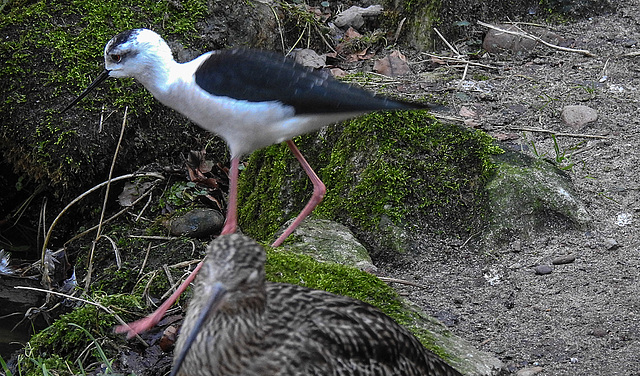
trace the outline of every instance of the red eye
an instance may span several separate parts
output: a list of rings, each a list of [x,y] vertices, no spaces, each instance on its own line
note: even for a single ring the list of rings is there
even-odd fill
[[[121,55],[113,54],[109,56],[111,57],[111,58],[114,62],[119,63],[121,61],[122,57]]]

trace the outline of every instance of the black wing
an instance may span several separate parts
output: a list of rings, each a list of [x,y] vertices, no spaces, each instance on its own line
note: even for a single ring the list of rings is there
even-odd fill
[[[363,111],[412,109],[424,107],[418,104],[398,101],[374,95],[368,91],[339,82],[325,72],[311,70],[279,54],[257,50],[245,49],[217,50],[207,58],[195,72],[195,82],[204,90],[214,95],[256,102],[277,101],[293,106],[297,114],[306,113],[357,112]]]

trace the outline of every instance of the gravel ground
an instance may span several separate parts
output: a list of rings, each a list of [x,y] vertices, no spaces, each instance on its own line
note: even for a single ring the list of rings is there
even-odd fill
[[[578,195],[594,218],[589,230],[559,231],[552,229],[529,239],[514,237],[510,245],[492,249],[472,244],[456,248],[453,241],[431,240],[429,246],[394,260],[385,257],[374,261],[385,274],[429,286],[424,289],[407,286],[397,286],[402,293],[448,325],[453,333],[470,341],[479,348],[494,354],[514,373],[528,368],[539,371],[538,375],[640,375],[640,277],[639,188],[640,138],[639,125],[640,56],[621,56],[640,51],[640,3],[636,0],[618,1],[614,13],[555,26],[552,31],[564,39],[563,44],[591,51],[595,57],[538,47],[533,55],[516,59],[503,56],[484,57],[480,63],[501,67],[494,71],[480,71],[489,78],[478,82],[482,92],[472,90],[466,95],[450,95],[456,112],[463,108],[472,109],[479,127],[513,145],[523,145],[532,154],[531,140],[539,153],[555,158],[554,143],[549,133],[521,131],[525,128],[539,128],[558,133],[598,135],[607,139],[557,136],[560,155],[574,164],[569,173]],[[560,112],[567,105],[585,105],[597,111],[598,120],[583,126],[570,126],[563,123]],[[534,269],[540,265],[552,265],[552,260],[563,255],[575,255],[575,262],[553,266],[551,274],[537,275]],[[528,26],[530,32],[540,34],[542,29]]]

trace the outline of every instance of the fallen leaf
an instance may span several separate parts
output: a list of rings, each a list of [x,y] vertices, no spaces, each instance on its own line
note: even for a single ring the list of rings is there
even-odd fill
[[[375,72],[391,77],[395,77],[403,75],[411,72],[409,65],[408,65],[406,57],[396,50],[386,57],[375,62],[373,69]]]

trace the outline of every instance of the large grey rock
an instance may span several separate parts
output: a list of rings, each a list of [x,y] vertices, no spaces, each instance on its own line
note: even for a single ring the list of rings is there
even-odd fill
[[[438,320],[425,314],[417,306],[410,302],[405,300],[405,305],[418,314],[419,319],[413,324],[427,332],[434,340],[433,342],[451,356],[447,361],[465,376],[490,376],[507,375],[508,373],[500,360],[491,354],[477,349],[467,341],[453,334]]]
[[[331,262],[354,267],[366,271],[372,272],[376,270],[366,248],[358,241],[350,230],[345,226],[336,222],[326,220],[308,218],[300,224],[285,243],[285,248],[293,252],[300,253],[308,255],[321,262]],[[290,221],[284,227],[289,225]]]
[[[561,231],[568,228],[581,228],[587,226],[592,219],[585,206],[575,195],[569,178],[552,164],[542,159],[535,159],[519,153],[510,152],[495,158],[498,168],[496,175],[487,185],[490,215],[488,224],[489,230],[485,235],[485,239],[494,242],[506,241],[513,237],[522,238],[527,238],[544,231]]]

